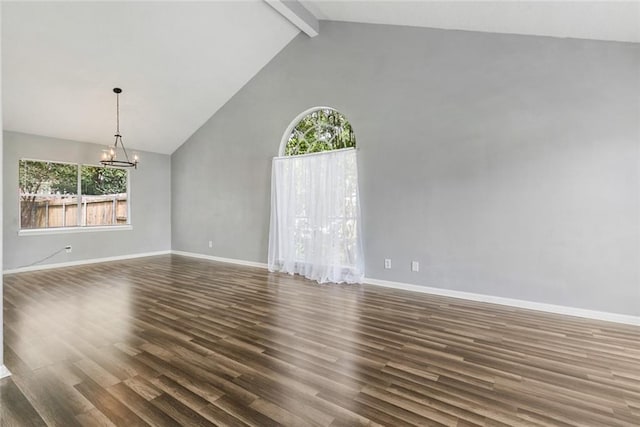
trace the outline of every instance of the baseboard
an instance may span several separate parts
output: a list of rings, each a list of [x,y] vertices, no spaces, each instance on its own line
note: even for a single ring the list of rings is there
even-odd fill
[[[11,375],[10,371],[6,368],[6,366],[2,364],[0,364],[0,379],[7,377]]]
[[[369,278],[364,278],[364,283],[372,285],[423,293],[461,299],[495,304],[577,317],[634,325],[640,325],[640,316],[635,316],[577,308],[515,299],[461,291],[452,290]],[[219,257],[195,253],[172,250],[171,253],[184,256],[253,267],[267,268],[267,264],[263,263]]]
[[[267,264],[265,263],[256,262],[237,259],[220,257],[203,254],[188,252],[173,250],[172,249],[171,253],[177,255],[214,261],[247,266],[260,268],[267,269]]]
[[[110,257],[96,258],[60,263],[56,263],[32,266],[13,269],[4,270],[2,274],[9,274],[33,271],[52,269],[75,266],[98,263],[131,259],[145,257],[170,254],[171,250],[166,250],[164,251],[160,251],[140,253],[130,254]]]
[[[364,283],[372,285],[423,293],[474,301],[489,303],[559,314],[640,326],[640,316],[635,316],[543,303],[515,299],[446,289],[369,278],[365,278]],[[172,254],[226,263],[266,269],[268,264],[263,263],[182,251],[170,250],[84,260],[7,270],[2,273],[6,274],[65,267],[104,262],[114,261],[159,255]]]
[[[640,325],[640,316],[625,315],[621,314],[591,310],[565,306],[494,296],[453,290],[415,285],[398,282],[387,281],[369,278],[365,278],[364,282],[368,284],[429,294],[495,304],[558,314],[633,325]]]

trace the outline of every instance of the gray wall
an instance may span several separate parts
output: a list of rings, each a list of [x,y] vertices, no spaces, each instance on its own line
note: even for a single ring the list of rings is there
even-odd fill
[[[639,142],[640,46],[631,44],[346,23],[322,22],[320,37],[299,36],[172,155],[172,249],[261,262],[267,258],[271,156],[275,156],[284,130],[298,113],[314,105],[335,106],[351,120],[358,140],[366,277],[632,315],[640,315]],[[417,274],[410,271],[410,261],[419,260],[421,269]],[[383,258],[392,258],[393,269],[383,270]]]
[[[18,197],[18,163],[21,158],[96,164],[104,146],[5,131],[3,172],[4,182],[4,226],[3,230],[4,266],[6,270],[17,268],[45,257],[69,244],[74,247],[71,254],[63,252],[41,264],[57,263],[166,250],[171,249],[171,237],[170,190],[171,184],[170,159],[168,155],[140,152],[141,162],[137,170],[132,170],[130,176],[131,208],[131,219],[133,230],[18,236],[19,220]]]
[[[4,364],[3,353],[3,287],[3,275],[0,273],[0,371],[4,370],[3,369]],[[0,272],[3,272],[3,250],[2,246],[3,238],[3,228],[2,230],[3,216],[2,212],[3,204],[3,197],[0,197]],[[3,136],[0,132],[0,164],[2,164],[3,140]],[[2,102],[0,102],[0,129],[2,129],[3,120],[2,109]],[[2,188],[2,174],[0,171],[0,188]],[[0,101],[2,98],[1,83],[0,85]],[[2,7],[0,3],[0,25],[1,23],[1,9]],[[1,51],[0,54],[0,70],[2,69],[1,64]],[[2,81],[1,76],[1,70],[0,73],[0,82]]]

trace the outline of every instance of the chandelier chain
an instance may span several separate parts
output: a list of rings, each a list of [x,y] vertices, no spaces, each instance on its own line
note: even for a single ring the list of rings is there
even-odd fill
[[[116,93],[117,101],[117,109],[116,113],[117,123],[117,132],[118,136],[120,134],[119,125],[119,93]]]

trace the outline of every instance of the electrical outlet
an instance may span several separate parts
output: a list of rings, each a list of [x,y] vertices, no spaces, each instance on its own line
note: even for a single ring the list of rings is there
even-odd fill
[[[384,268],[387,269],[391,269],[391,259],[385,259],[384,262]]]
[[[208,245],[209,248],[212,248],[213,246],[213,241],[211,240],[209,240]]]
[[[419,270],[419,262],[417,261],[412,261],[411,266],[411,270],[414,272],[418,272]]]
[[[72,253],[72,247],[71,245],[68,245],[65,247],[66,253]]]

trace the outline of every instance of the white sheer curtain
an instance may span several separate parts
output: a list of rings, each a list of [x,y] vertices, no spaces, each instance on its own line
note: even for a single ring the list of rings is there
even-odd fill
[[[304,155],[277,157],[273,159],[272,173],[271,215],[268,263],[269,270],[300,274],[319,283],[332,282],[361,283],[364,275],[364,264],[360,228],[356,150],[351,148]]]

